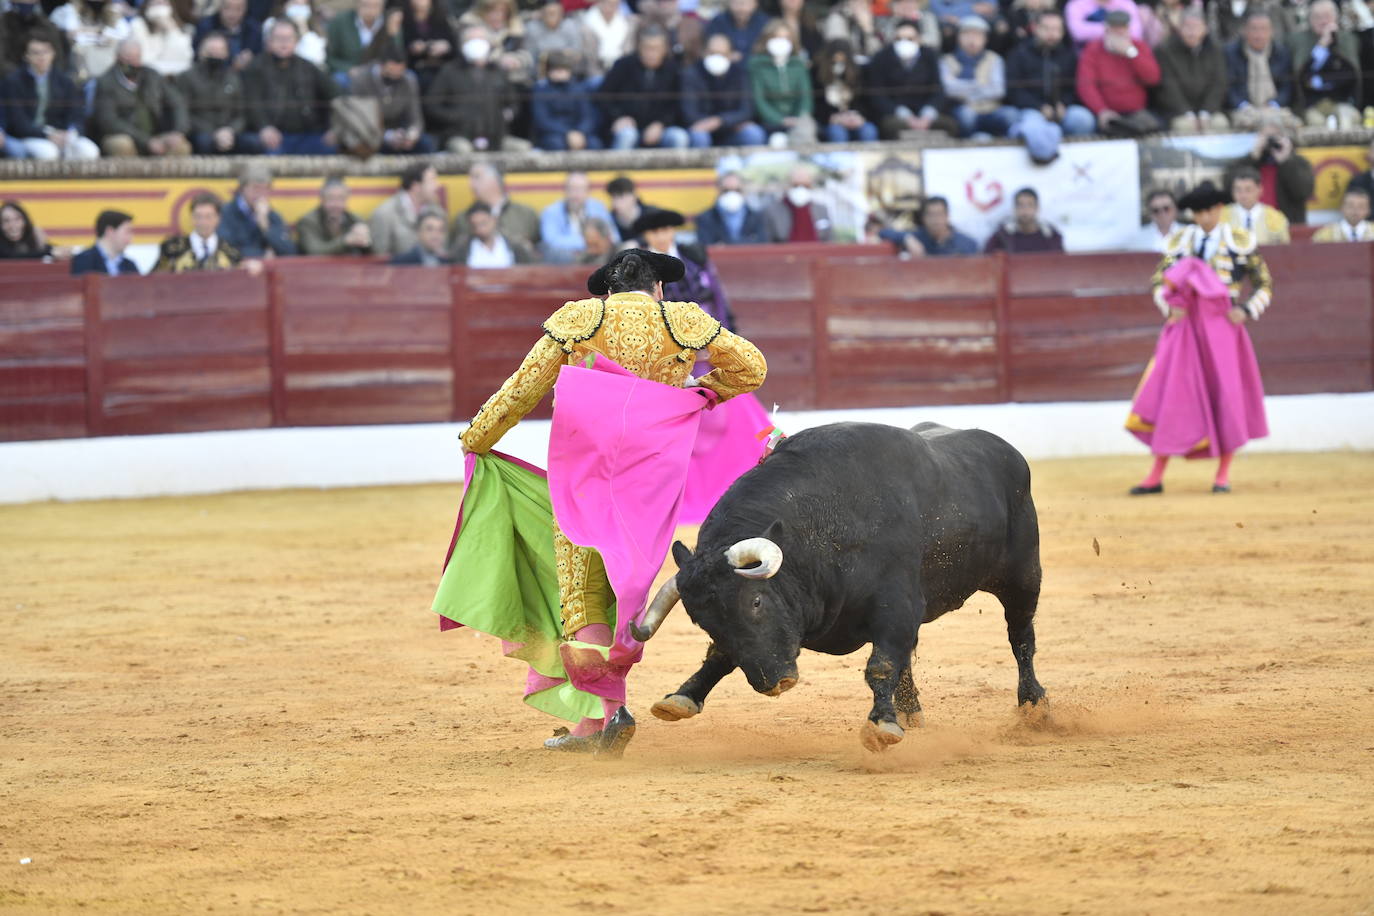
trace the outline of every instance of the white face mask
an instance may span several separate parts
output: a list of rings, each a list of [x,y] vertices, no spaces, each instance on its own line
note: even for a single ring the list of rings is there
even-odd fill
[[[811,189],[803,186],[792,186],[787,192],[786,197],[792,205],[799,208],[804,207],[810,204],[812,197]]]
[[[160,5],[147,7],[147,18],[152,21],[162,23],[171,22],[173,15],[170,6]]]
[[[284,6],[284,13],[288,19],[299,22],[304,22],[309,20],[312,14],[312,9],[310,3],[291,3]]]
[[[786,37],[778,36],[769,39],[765,46],[769,54],[776,59],[784,59],[790,57],[792,52],[792,42]]]
[[[738,213],[744,206],[745,202],[743,194],[740,191],[732,190],[721,193],[718,199],[719,206],[724,212],[731,213]]]
[[[492,51],[490,42],[482,38],[473,38],[465,41],[462,45],[462,52],[465,58],[471,62],[485,61]]]
[[[916,57],[919,51],[919,43],[908,39],[898,39],[893,44],[894,52],[903,60],[910,60]]]
[[[832,67],[833,73],[838,76],[842,75],[846,72],[847,64],[845,60],[837,60],[833,62]]]
[[[709,54],[703,58],[703,65],[707,72],[713,76],[718,77],[723,76],[728,70],[730,66],[730,60],[727,56],[720,54]]]

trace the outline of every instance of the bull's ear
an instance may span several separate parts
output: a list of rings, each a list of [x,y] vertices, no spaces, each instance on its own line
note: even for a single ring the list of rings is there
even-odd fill
[[[692,556],[692,552],[680,540],[674,542],[672,546],[672,555],[679,569],[681,569]]]
[[[785,527],[784,523],[781,519],[777,519],[770,524],[763,536],[776,544],[780,544],[785,534]]]

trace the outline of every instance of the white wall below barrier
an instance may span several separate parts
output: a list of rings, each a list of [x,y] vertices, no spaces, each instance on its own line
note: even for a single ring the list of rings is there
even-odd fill
[[[278,488],[322,488],[460,481],[462,462],[456,437],[462,423],[314,428],[296,428],[0,443],[0,503],[160,496]],[[1145,453],[1145,447],[1122,428],[1128,402],[1097,402],[1008,404],[791,412],[778,412],[777,422],[787,432],[848,419],[908,426],[924,421],[986,429],[1007,439],[1030,459]],[[1271,436],[1247,447],[1256,451],[1374,450],[1374,397],[1373,393],[1274,396],[1266,399]],[[525,421],[502,440],[501,450],[542,465],[547,448],[549,421]]]

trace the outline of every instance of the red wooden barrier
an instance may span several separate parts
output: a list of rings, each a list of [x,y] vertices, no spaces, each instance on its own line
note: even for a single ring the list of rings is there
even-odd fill
[[[396,269],[369,260],[300,258],[270,262],[263,276],[68,277],[65,265],[28,265],[0,274],[0,440],[292,425],[466,420],[515,368],[539,335],[539,325],[563,300],[584,296],[586,267],[538,266],[499,271]],[[884,246],[796,245],[712,250],[743,334],[761,345],[771,369],[760,397],[790,409],[1022,401],[1128,398],[1152,350],[1161,320],[1146,291],[1156,258],[1148,254],[1034,255],[900,261]],[[1270,394],[1374,390],[1374,245],[1302,245],[1266,249],[1277,291],[1275,305],[1251,330]]]

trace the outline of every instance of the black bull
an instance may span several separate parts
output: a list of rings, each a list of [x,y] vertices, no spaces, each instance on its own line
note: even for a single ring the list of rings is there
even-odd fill
[[[872,644],[864,676],[875,698],[861,737],[871,749],[895,743],[922,718],[911,667],[920,625],[960,607],[976,590],[991,593],[1003,604],[1010,644],[1018,667],[1018,703],[1039,704],[1046,696],[1033,671],[1035,615],[1041,582],[1038,527],[1026,460],[1004,440],[981,430],[956,430],[926,422],[908,430],[871,423],[839,423],[806,430],[784,440],[763,464],[743,475],[719,501],[701,527],[695,554],[678,541],[672,551],[680,571],[657,593],[635,635],[648,639],[678,599],[712,641],[703,665],[676,692],[653,706],[654,715],[670,721],[698,714],[712,688],[738,666],[756,691],[775,696],[795,685],[800,648],[841,656]]]

